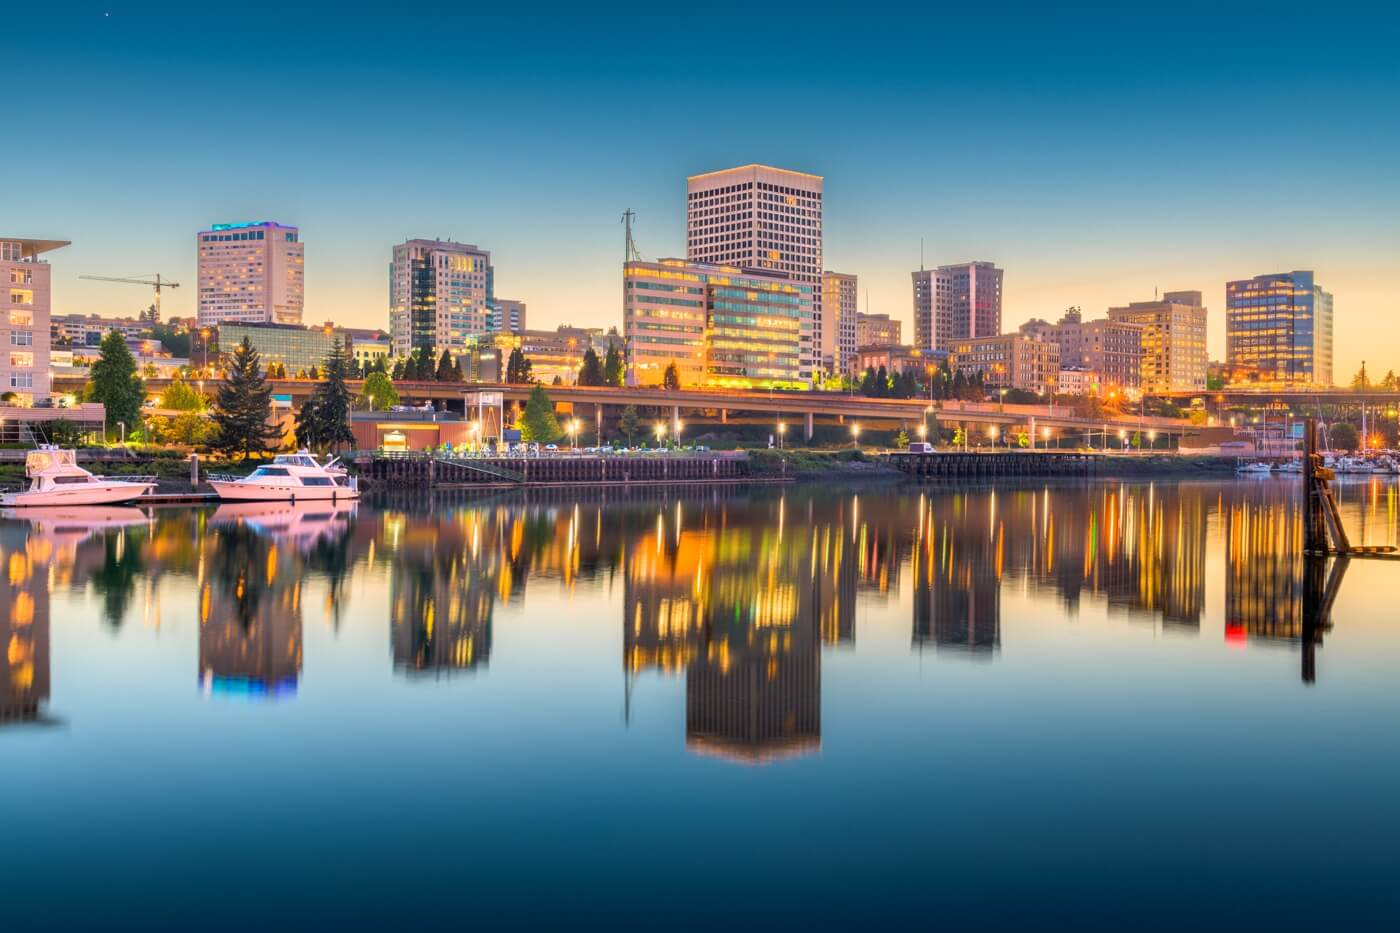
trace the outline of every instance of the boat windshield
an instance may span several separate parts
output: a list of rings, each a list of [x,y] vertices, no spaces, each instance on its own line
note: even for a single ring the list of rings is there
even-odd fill
[[[275,459],[275,463],[283,465],[316,468],[319,466],[311,455],[280,455]]]
[[[288,470],[284,468],[275,466],[262,466],[255,470],[250,476],[250,478],[267,477],[286,477],[290,475]]]

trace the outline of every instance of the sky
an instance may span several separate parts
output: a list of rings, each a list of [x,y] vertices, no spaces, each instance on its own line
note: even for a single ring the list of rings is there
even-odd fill
[[[1400,369],[1400,11],[1339,4],[1076,4],[883,4],[765,8],[716,2],[690,8],[652,4],[468,6],[240,2],[204,9],[195,4],[47,2],[5,12],[8,111],[0,233],[72,240],[52,256],[56,313],[132,314],[151,300],[146,289],[79,280],[78,276],[159,273],[183,284],[163,299],[166,314],[194,314],[196,232],[212,223],[269,219],[299,226],[306,249],[306,321],[387,327],[387,269],[392,245],[411,237],[447,237],[491,250],[499,295],[527,301],[529,327],[621,325],[622,211],[635,209],[637,245],[649,259],[685,254],[685,176],[754,161],[825,176],[825,266],[859,276],[862,306],[900,318],[911,337],[911,271],[926,264],[990,259],[1005,269],[1004,328],[1080,305],[1088,317],[1158,291],[1200,289],[1209,307],[1212,358],[1224,357],[1224,282],[1270,272],[1309,268],[1336,298],[1336,373],[1343,380],[1359,366]]]

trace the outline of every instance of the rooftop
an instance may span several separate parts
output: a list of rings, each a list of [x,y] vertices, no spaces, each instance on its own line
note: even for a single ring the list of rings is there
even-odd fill
[[[22,258],[28,260],[33,260],[40,254],[71,245],[70,241],[19,237],[0,235],[0,242],[10,244],[19,244]]]
[[[689,176],[687,181],[692,181],[708,177],[755,170],[765,170],[809,179],[824,180],[823,176],[786,169],[759,163],[753,163],[745,165]]]

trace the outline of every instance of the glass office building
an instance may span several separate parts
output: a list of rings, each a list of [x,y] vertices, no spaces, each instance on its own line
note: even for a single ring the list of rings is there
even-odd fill
[[[1333,386],[1333,296],[1316,284],[1313,271],[1293,271],[1228,282],[1226,288],[1227,356],[1232,370],[1238,374],[1246,374],[1261,383]]]

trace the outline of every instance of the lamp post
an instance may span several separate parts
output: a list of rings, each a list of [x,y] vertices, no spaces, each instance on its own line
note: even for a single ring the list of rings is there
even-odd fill
[[[576,440],[579,427],[579,423],[577,418],[572,418],[568,424],[568,433],[570,437],[571,447],[571,452],[577,453],[577,445]]]
[[[988,427],[986,434],[994,447],[1000,432],[998,427],[994,425]]]
[[[858,440],[860,432],[860,427],[859,423],[853,423],[851,427],[851,432],[853,439],[853,446],[855,449],[859,449],[859,445]]]
[[[1121,428],[1118,433],[1122,449],[1125,453],[1127,448],[1127,432]]]
[[[682,421],[678,419],[674,421],[673,439],[673,443],[678,449],[681,442],[681,436],[684,426]]]
[[[784,446],[784,439],[787,427],[785,423],[780,421],[776,427],[778,438],[778,445],[780,450],[782,450]]]
[[[659,422],[655,425],[654,432],[656,437],[658,448],[661,446],[666,430],[664,423]]]
[[[1004,413],[1005,407],[1005,396],[1007,392],[1007,388],[1001,388],[999,391],[1000,407],[1000,411]]]
[[[920,424],[917,429],[921,442],[926,440],[928,436],[928,428],[926,423],[924,424]]]
[[[1155,450],[1155,442],[1157,434],[1156,430],[1152,429],[1147,432],[1147,438],[1152,449]]]

